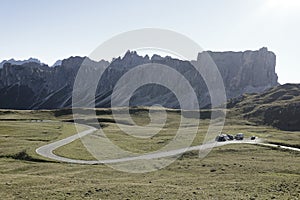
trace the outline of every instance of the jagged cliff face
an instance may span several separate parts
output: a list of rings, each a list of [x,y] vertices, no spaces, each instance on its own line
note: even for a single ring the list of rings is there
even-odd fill
[[[274,53],[267,50],[267,48],[262,48],[257,51],[233,52],[208,52],[218,67],[221,74],[222,75],[228,98],[233,98],[245,93],[254,93],[261,92],[271,87],[278,85],[278,78],[275,69],[276,61],[276,57]],[[201,54],[199,54],[198,59],[201,59]]]
[[[143,57],[138,55],[134,52],[127,52],[123,58],[118,58],[110,63],[105,61],[96,62],[83,57],[73,57],[63,60],[60,66],[52,67],[39,63],[30,62],[20,65],[14,65],[6,63],[0,71],[0,108],[25,109],[52,109],[57,108],[70,107],[72,102],[72,91],[75,78],[79,68],[83,61],[89,66],[88,70],[96,70],[108,66],[98,85],[96,95],[96,107],[110,107],[110,96],[117,81],[128,71],[138,65],[149,63],[157,63],[167,65],[178,71],[189,80],[196,92],[201,108],[210,104],[210,100],[206,86],[201,76],[196,73],[190,62],[154,55],[151,59],[147,56]],[[228,98],[236,97],[248,92],[260,92],[273,86],[278,85],[275,70],[275,65],[276,59],[275,54],[269,51],[265,47],[257,51],[233,52],[204,52],[209,54],[217,65],[223,78]],[[173,108],[179,108],[178,102],[174,95],[171,91],[164,87],[152,84],[139,88],[130,99],[130,105],[133,106],[160,104],[166,107]],[[200,53],[196,62],[200,62],[203,57],[203,53]]]
[[[70,107],[71,103],[72,88],[78,70],[85,58],[81,57],[71,57],[63,61],[61,66],[54,67],[52,68],[42,64],[32,62],[19,65],[13,65],[7,62],[0,71],[0,108],[19,109],[53,109],[57,108]],[[109,64],[109,63],[105,61],[95,62],[87,59],[86,62],[95,67],[102,67]]]

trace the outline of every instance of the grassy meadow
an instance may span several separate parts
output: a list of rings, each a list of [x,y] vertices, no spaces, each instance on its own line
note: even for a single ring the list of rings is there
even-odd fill
[[[166,168],[153,172],[141,174],[134,174],[117,171],[105,165],[82,165],[57,162],[40,156],[35,153],[35,149],[41,146],[64,138],[76,133],[74,125],[68,122],[72,120],[72,114],[69,110],[49,111],[13,111],[1,110],[0,115],[0,191],[1,199],[300,199],[300,153],[255,145],[236,144],[215,148],[203,159],[198,159],[198,152],[188,152]],[[135,138],[123,133],[114,121],[110,109],[97,110],[97,117],[106,135],[116,144],[122,148],[132,152],[143,153],[157,150],[169,143],[175,135],[180,121],[180,112],[172,110],[167,111],[167,123],[158,134],[145,138]],[[248,137],[254,135],[264,139],[268,142],[300,147],[300,132],[293,132],[281,131],[272,127],[260,126],[234,116],[229,113],[223,131],[232,134],[243,132]],[[79,139],[54,151],[58,155],[76,159],[84,159],[89,160],[94,158],[84,147]],[[133,120],[139,125],[147,125],[150,121],[147,108],[134,108],[132,114]],[[198,133],[194,140],[192,145],[200,145],[205,135],[209,123],[208,119],[201,119]],[[184,124],[184,129],[188,134],[194,119],[189,119],[190,124]],[[124,117],[122,126],[132,126]],[[89,116],[81,115],[82,120],[89,122]],[[156,128],[155,122],[149,129]]]

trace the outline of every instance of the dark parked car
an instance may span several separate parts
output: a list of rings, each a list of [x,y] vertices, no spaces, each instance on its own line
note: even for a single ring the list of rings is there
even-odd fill
[[[254,140],[257,138],[254,136],[253,136],[249,139]]]
[[[224,135],[220,135],[216,137],[215,141],[220,142],[225,142],[226,141],[226,137]]]
[[[243,140],[244,138],[244,134],[242,133],[238,133],[235,137],[236,140]]]

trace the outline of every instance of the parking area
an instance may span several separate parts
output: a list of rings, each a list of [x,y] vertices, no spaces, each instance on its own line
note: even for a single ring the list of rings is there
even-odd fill
[[[215,141],[220,142],[222,142],[234,140],[244,140],[244,138],[245,138],[243,133],[238,133],[234,135],[230,134],[222,133],[216,137],[215,140]],[[254,140],[258,137],[254,136],[252,136],[251,135],[250,140]]]

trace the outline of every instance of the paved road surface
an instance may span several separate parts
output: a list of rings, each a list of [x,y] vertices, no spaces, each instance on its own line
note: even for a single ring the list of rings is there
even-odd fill
[[[92,133],[98,129],[86,125],[82,125],[89,128],[88,130],[81,132],[61,140],[45,145],[36,149],[36,153],[44,157],[63,162],[82,164],[97,164],[114,163],[130,161],[134,160],[151,159],[169,157],[181,154],[185,152],[196,150],[203,150],[211,148],[225,145],[230,144],[256,144],[269,147],[274,147],[292,150],[296,151],[300,151],[300,149],[285,146],[281,146],[272,144],[264,143],[259,139],[254,140],[250,140],[246,139],[237,141],[237,140],[222,142],[215,142],[209,143],[202,145],[194,146],[187,148],[180,149],[162,152],[151,153],[138,156],[134,157],[129,157],[117,159],[103,160],[80,160],[72,159],[60,156],[54,154],[53,151],[58,148],[74,141],[75,140]]]

